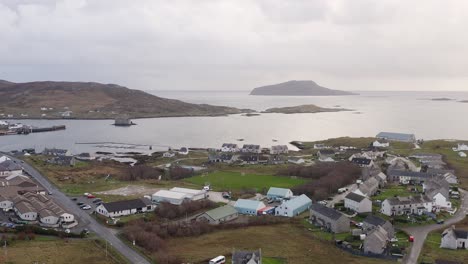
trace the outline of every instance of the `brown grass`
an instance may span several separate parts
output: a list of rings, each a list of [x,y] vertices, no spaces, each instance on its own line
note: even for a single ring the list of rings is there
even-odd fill
[[[198,237],[188,238],[180,238],[168,240],[168,245],[169,253],[179,256],[184,260],[197,263],[219,255],[230,255],[233,249],[256,249],[261,248],[264,257],[281,257],[286,259],[288,264],[329,263],[361,263],[365,264],[378,263],[386,263],[385,261],[368,258],[357,257],[338,249],[330,242],[326,242],[313,238],[312,233],[305,228],[290,224],[285,225],[265,226],[252,227],[235,230],[228,230],[212,233]]]

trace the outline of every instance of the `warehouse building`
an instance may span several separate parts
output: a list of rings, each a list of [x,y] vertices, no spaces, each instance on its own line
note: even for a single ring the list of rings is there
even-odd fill
[[[284,202],[276,208],[275,213],[275,215],[280,216],[292,217],[297,216],[303,212],[309,209],[312,204],[312,200],[308,197],[306,195],[302,194],[302,195],[293,198]]]
[[[233,207],[241,214],[254,215],[258,215],[260,210],[266,207],[264,203],[260,201],[243,199],[238,199]]]
[[[160,190],[152,195],[152,202],[155,203],[167,202],[175,205],[179,205],[183,203],[187,198],[187,194],[185,193],[171,191],[165,190]]]
[[[186,194],[186,198],[193,201],[204,199],[207,197],[207,192],[204,190],[200,190],[185,188],[175,187],[169,190],[169,191],[181,193]]]

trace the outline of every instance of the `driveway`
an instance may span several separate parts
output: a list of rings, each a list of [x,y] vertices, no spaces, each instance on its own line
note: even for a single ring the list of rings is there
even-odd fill
[[[108,228],[100,224],[85,211],[80,209],[71,199],[61,192],[33,167],[26,163],[22,163],[19,159],[7,155],[14,161],[23,166],[23,170],[38,182],[48,191],[52,193],[51,197],[65,209],[74,214],[77,219],[82,225],[87,227],[91,231],[93,231],[96,235],[105,240],[132,263],[147,264],[151,264],[144,257],[129,247],[123,242]]]
[[[462,203],[456,214],[452,218],[446,219],[444,224],[440,225],[436,224],[421,226],[403,228],[403,230],[414,237],[414,241],[411,246],[410,253],[405,256],[403,262],[407,264],[416,264],[424,244],[427,235],[431,232],[442,228],[446,228],[464,219],[468,211],[468,198],[467,196],[468,192],[460,189],[462,197]]]
[[[357,189],[358,187],[356,183],[353,183],[353,184],[343,187],[348,189],[349,190],[345,192],[340,194],[336,194],[331,201],[328,201],[327,204],[328,207],[334,207],[334,204],[338,203],[343,200],[344,200],[345,196]]]

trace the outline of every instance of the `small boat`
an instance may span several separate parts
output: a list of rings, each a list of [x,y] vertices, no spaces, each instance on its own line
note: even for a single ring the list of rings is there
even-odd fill
[[[237,139],[237,141],[244,141],[244,139],[240,138],[241,139]]]
[[[273,142],[277,142],[279,140],[275,139],[272,139]]]

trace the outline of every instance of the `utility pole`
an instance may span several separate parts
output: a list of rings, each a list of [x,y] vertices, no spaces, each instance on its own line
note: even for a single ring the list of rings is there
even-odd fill
[[[7,242],[5,239],[4,244],[4,249],[5,259],[5,263],[7,263],[8,262],[7,257]]]

